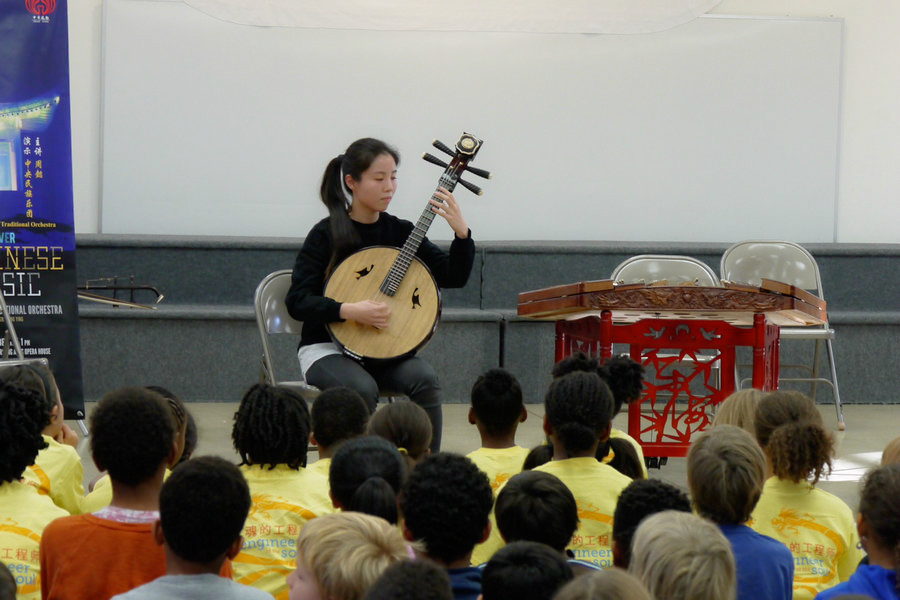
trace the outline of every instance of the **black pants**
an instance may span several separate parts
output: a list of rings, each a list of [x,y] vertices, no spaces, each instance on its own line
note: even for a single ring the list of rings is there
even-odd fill
[[[310,384],[322,389],[340,386],[348,387],[357,391],[369,405],[370,410],[374,412],[377,405],[380,390],[404,394],[426,411],[431,421],[433,433],[431,448],[432,453],[439,452],[441,444],[442,424],[441,390],[436,373],[429,363],[418,357],[413,357],[376,366],[363,365],[343,355],[329,355],[318,360],[307,370],[306,381]]]

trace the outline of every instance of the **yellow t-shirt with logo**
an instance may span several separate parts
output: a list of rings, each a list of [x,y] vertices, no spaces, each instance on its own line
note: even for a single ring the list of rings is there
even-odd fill
[[[311,472],[317,473],[325,477],[327,482],[329,479],[329,475],[331,462],[331,458],[320,458],[307,466],[307,470]]]
[[[60,517],[68,516],[68,512],[55,504],[48,495],[39,494],[35,487],[20,481],[0,483],[0,560],[10,571],[16,583],[18,592],[16,598],[20,600],[37,600],[41,599],[40,586],[40,541],[43,530],[52,521]]]
[[[567,548],[574,553],[575,559],[592,563],[602,568],[612,567],[612,530],[613,516],[620,492],[633,480],[593,457],[582,457],[551,461],[533,469],[555,475],[569,488],[576,500],[580,524]],[[475,547],[471,561],[474,566],[488,561],[494,553],[505,545],[497,527],[495,517],[492,511],[491,518],[492,529],[488,541]]]
[[[523,463],[530,450],[517,446],[508,448],[497,449],[491,448],[480,448],[467,455],[481,471],[487,474],[495,497],[500,487],[513,476],[521,472]]]
[[[848,579],[855,571],[864,554],[861,548],[855,519],[851,510],[841,499],[806,482],[795,483],[772,476],[765,483],[761,497],[751,517],[750,525],[754,530],[784,543],[794,556],[793,600],[811,600],[818,593]]]
[[[244,539],[242,549],[232,562],[235,581],[252,586],[270,593],[280,600],[288,600],[286,577],[296,566],[297,538],[304,523],[318,516],[335,512],[328,490],[327,480],[322,475],[303,468],[295,470],[281,463],[270,470],[268,466],[246,465],[240,467],[248,483],[251,493],[252,505],[242,533]]]
[[[39,493],[49,496],[55,504],[72,514],[81,514],[83,510],[84,495],[83,480],[84,471],[81,459],[74,447],[60,443],[50,436],[42,435],[44,441],[48,443],[48,447],[41,450],[35,460],[35,464],[27,468],[22,477],[28,483],[38,489]]]

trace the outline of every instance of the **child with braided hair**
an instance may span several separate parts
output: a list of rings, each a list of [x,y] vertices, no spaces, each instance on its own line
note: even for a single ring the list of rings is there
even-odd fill
[[[878,600],[900,600],[900,589],[898,573],[900,569],[900,504],[896,501],[900,493],[900,464],[889,464],[870,471],[864,479],[859,507],[858,530],[864,547],[868,554],[869,564],[860,565],[848,581],[818,594],[815,600],[829,600],[849,594],[859,594]]]
[[[257,383],[246,392],[234,417],[232,441],[242,461],[239,466],[247,481],[251,492],[252,505],[242,533],[244,540],[241,551],[233,560],[234,579],[240,583],[249,584],[268,592],[280,599],[287,599],[286,578],[296,562],[296,540],[305,523],[321,515],[334,512],[326,476],[306,470],[310,416],[305,400],[298,394],[288,389]]]
[[[8,564],[0,566],[10,572],[18,589],[18,598],[36,600],[41,597],[40,586],[39,540],[45,527],[52,521],[69,513],[55,505],[49,496],[39,494],[37,489],[21,480],[23,473],[29,465],[33,464],[40,450],[48,446],[41,433],[50,418],[50,410],[37,392],[21,385],[0,380],[0,480],[0,504],[2,511],[0,518],[0,548],[9,549],[3,560]]]
[[[765,453],[769,475],[758,503],[752,514],[750,526],[758,532],[778,540],[787,546],[794,558],[793,600],[810,600],[819,592],[846,580],[852,575],[863,556],[852,511],[841,499],[814,486],[823,474],[830,470],[834,446],[833,436],[823,426],[822,418],[812,399],[798,392],[780,391],[767,394],[760,402],[755,415],[756,438]]]

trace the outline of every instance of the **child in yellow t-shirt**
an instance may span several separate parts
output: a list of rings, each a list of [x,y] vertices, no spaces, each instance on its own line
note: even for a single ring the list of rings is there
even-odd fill
[[[369,408],[357,391],[346,387],[334,387],[322,391],[316,398],[311,409],[311,426],[310,443],[317,447],[318,459],[307,466],[308,470],[321,474],[327,479],[332,458],[342,443],[364,434],[370,415]]]
[[[834,446],[832,435],[823,426],[821,415],[810,398],[798,392],[771,392],[760,401],[755,417],[756,437],[766,456],[770,478],[765,482],[760,500],[752,514],[751,528],[785,544],[794,556],[794,600],[810,600],[819,592],[848,579],[852,575],[863,556],[855,520],[851,510],[840,498],[814,487],[821,475],[830,469]]]
[[[49,415],[42,432],[42,436],[47,445],[39,453],[33,464],[28,467],[23,475],[24,480],[38,490],[40,494],[49,496],[55,504],[72,514],[81,514],[84,495],[83,480],[83,465],[76,449],[79,441],[78,435],[64,423],[64,409],[53,373],[48,367],[38,364],[24,364],[5,369],[4,380],[11,383],[18,383],[38,394]]]
[[[489,477],[495,496],[499,487],[514,475],[522,471],[523,462],[529,451],[515,444],[515,437],[518,425],[527,419],[527,412],[524,405],[521,388],[515,377],[504,369],[496,368],[487,371],[476,380],[471,391],[471,407],[468,413],[469,423],[477,427],[481,440],[481,448],[466,455]]]
[[[49,411],[37,392],[15,383],[7,383],[4,376],[12,374],[5,368],[0,373],[0,443],[0,526],[0,549],[5,566],[1,566],[12,575],[18,591],[17,599],[36,600],[40,598],[40,575],[39,542],[44,529],[52,520],[68,515],[65,510],[55,505],[47,495],[40,495],[36,488],[21,481],[22,475],[28,465],[33,463],[40,450],[46,443],[40,432],[49,416]]]
[[[288,600],[287,578],[297,560],[297,538],[305,523],[321,515],[334,512],[325,476],[306,470],[307,453],[310,430],[310,416],[305,400],[298,394],[290,390],[257,383],[246,392],[235,415],[232,436],[234,446],[242,460],[240,467],[249,485],[252,505],[242,533],[244,542],[241,551],[233,560],[234,580],[271,593],[278,599]]]

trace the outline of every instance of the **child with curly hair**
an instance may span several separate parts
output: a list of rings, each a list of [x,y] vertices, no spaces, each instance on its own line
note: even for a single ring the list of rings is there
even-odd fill
[[[812,399],[799,392],[778,392],[768,393],[760,402],[755,415],[756,437],[765,454],[770,477],[765,482],[761,496],[752,516],[751,528],[785,544],[794,556],[793,600],[810,600],[819,592],[850,578],[863,556],[856,525],[851,509],[839,498],[820,489],[815,486],[822,474],[830,470],[834,447],[833,436],[824,428],[822,418]]]

